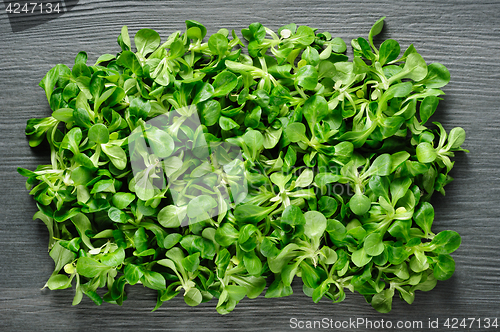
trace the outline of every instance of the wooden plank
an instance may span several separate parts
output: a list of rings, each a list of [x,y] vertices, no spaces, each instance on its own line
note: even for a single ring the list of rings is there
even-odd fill
[[[146,330],[197,331],[209,330],[276,331],[289,330],[291,317],[303,320],[320,320],[324,318],[339,320],[363,318],[374,320],[420,320],[427,324],[429,319],[499,317],[500,313],[500,259],[498,254],[500,203],[499,166],[500,121],[498,106],[500,67],[500,27],[499,23],[500,3],[493,1],[364,1],[242,1],[222,2],[211,0],[198,3],[183,1],[80,1],[72,11],[42,25],[13,34],[5,12],[0,15],[0,42],[2,49],[0,96],[2,107],[0,114],[0,147],[2,159],[0,167],[2,214],[0,221],[0,319],[4,331],[46,331],[97,330],[101,331]],[[447,129],[461,125],[467,132],[466,146],[472,153],[458,155],[452,175],[455,179],[446,189],[446,197],[435,196],[436,230],[453,229],[463,236],[463,245],[455,252],[456,274],[449,280],[441,283],[431,292],[417,294],[414,304],[410,306],[396,299],[392,313],[384,316],[373,310],[359,294],[347,294],[347,300],[337,305],[324,300],[316,304],[302,294],[300,284],[294,283],[294,296],[278,299],[244,299],[230,315],[220,316],[215,311],[215,300],[191,309],[180,297],[166,303],[156,312],[150,312],[156,301],[154,293],[139,286],[129,287],[129,298],[122,307],[107,304],[97,307],[86,297],[79,306],[71,307],[72,291],[40,291],[52,271],[52,262],[46,251],[48,233],[41,222],[30,220],[37,207],[24,189],[24,179],[14,171],[19,166],[31,169],[50,160],[47,155],[29,148],[24,133],[25,121],[30,118],[50,115],[43,91],[37,83],[54,64],[61,63],[71,65],[77,52],[84,49],[89,55],[89,62],[95,61],[100,54],[119,52],[116,40],[122,25],[128,25],[132,35],[137,29],[148,27],[157,30],[164,39],[174,31],[183,30],[185,19],[198,20],[207,26],[210,34],[222,27],[239,31],[256,20],[273,29],[293,21],[328,31],[349,43],[351,38],[367,35],[372,23],[381,16],[387,16],[385,29],[380,37],[397,39],[404,50],[412,42],[428,63],[440,62],[450,69],[452,78],[434,119],[441,121]]]

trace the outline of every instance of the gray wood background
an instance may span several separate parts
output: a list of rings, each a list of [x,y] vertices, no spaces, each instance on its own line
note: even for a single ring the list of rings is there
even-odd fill
[[[446,318],[500,318],[500,234],[500,152],[500,102],[500,1],[371,1],[230,1],[81,1],[69,12],[43,24],[13,33],[4,6],[0,5],[0,156],[0,331],[164,331],[291,331],[290,319],[319,320],[325,318],[342,321],[352,319],[422,321],[425,331],[429,320],[439,319],[440,331],[448,330],[442,325]],[[458,155],[452,175],[456,180],[446,187],[447,196],[436,196],[434,200],[436,211],[435,231],[453,229],[463,236],[463,244],[453,255],[456,261],[456,274],[429,293],[418,292],[414,304],[410,306],[396,298],[391,314],[379,314],[358,294],[348,294],[344,302],[335,305],[324,299],[316,305],[302,293],[300,284],[295,284],[293,296],[279,299],[244,299],[231,314],[223,316],[216,314],[215,300],[191,309],[179,298],[166,303],[158,311],[150,313],[156,302],[155,292],[149,292],[139,285],[128,288],[128,299],[122,307],[105,303],[98,308],[87,297],[76,307],[71,306],[73,290],[54,291],[40,290],[54,267],[47,251],[48,234],[43,223],[30,219],[37,208],[25,189],[24,180],[16,171],[17,166],[33,169],[39,164],[49,162],[49,156],[30,148],[24,135],[26,119],[50,115],[44,92],[37,84],[45,74],[56,63],[71,65],[77,52],[85,49],[92,64],[102,53],[116,53],[119,49],[116,40],[122,25],[128,25],[132,35],[140,28],[154,28],[164,37],[177,30],[184,30],[186,18],[205,23],[210,35],[222,27],[238,31],[256,21],[273,29],[291,22],[326,30],[350,43],[351,38],[366,36],[372,24],[381,16],[387,16],[382,38],[393,38],[400,42],[403,50],[412,42],[428,63],[441,62],[451,71],[451,83],[444,88],[446,94],[435,116],[449,130],[455,126],[462,126],[468,134],[465,146],[472,152]],[[371,331],[361,325],[358,329],[347,328],[342,331]],[[472,328],[457,330],[484,331],[475,324]]]

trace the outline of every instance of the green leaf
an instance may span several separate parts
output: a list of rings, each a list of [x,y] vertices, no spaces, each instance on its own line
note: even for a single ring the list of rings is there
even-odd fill
[[[352,42],[352,44],[355,48],[359,50],[363,57],[369,60],[371,60],[375,59],[375,56],[370,47],[370,44],[365,38],[359,37],[357,39]],[[376,49],[375,47],[372,48]]]
[[[397,59],[400,53],[400,46],[398,42],[392,39],[387,39],[381,44],[379,52],[379,61],[381,65],[383,65],[387,63]]]
[[[125,152],[120,146],[116,145],[112,145],[111,143],[106,143],[108,144],[102,144],[101,146],[102,150],[107,156],[115,167],[120,170],[122,170],[126,168],[128,162],[127,157]]]
[[[435,112],[439,102],[439,99],[435,96],[428,96],[423,99],[423,100],[420,105],[419,113],[421,121],[421,124],[425,124],[428,120],[434,113]]]
[[[324,172],[326,173],[320,173],[316,175],[314,181],[318,186],[322,187],[328,184],[333,183],[339,182],[341,178],[341,176],[336,174],[328,173]]]
[[[101,263],[96,260],[89,257],[80,257],[77,261],[76,268],[77,272],[84,277],[93,278],[101,274],[105,273],[111,269],[111,267],[107,265]]]
[[[117,57],[115,55],[109,54],[104,54],[100,56],[99,56],[97,60],[96,61],[95,65],[97,65],[104,62],[108,62],[113,60]]]
[[[156,290],[162,290],[166,289],[166,283],[165,279],[162,274],[161,274],[157,272],[146,270],[142,270],[143,275],[141,279],[142,283],[147,287]]]
[[[281,127],[277,129],[270,127],[265,130],[264,135],[264,139],[263,144],[265,149],[271,149],[275,147],[278,143],[281,137],[281,135],[283,131],[283,127]]]
[[[212,97],[214,93],[214,89],[212,85],[206,82],[199,81],[195,86],[194,91],[194,97],[192,103],[193,104],[197,104],[201,102],[205,101]]]
[[[299,176],[295,181],[295,187],[305,188],[309,186],[313,181],[314,177],[314,172],[310,169],[305,169]]]
[[[373,37],[379,34],[382,30],[383,29],[385,16],[375,22],[373,26],[371,28],[369,34],[369,39],[370,43],[374,48],[373,43]]]
[[[80,128],[76,127],[70,130],[64,137],[61,143],[61,148],[71,150],[76,155],[79,151],[79,146],[82,139],[82,132]]]
[[[259,257],[255,254],[253,250],[249,252],[245,252],[243,255],[243,259],[244,265],[250,275],[260,275],[262,270],[262,263]]]
[[[286,173],[290,171],[295,164],[297,160],[297,155],[295,149],[291,146],[289,146],[285,155],[284,160],[283,171]]]
[[[109,142],[109,132],[107,127],[103,124],[98,123],[98,124],[93,125],[89,130],[88,135],[89,139],[94,142],[100,144],[104,144]]]
[[[263,147],[264,143],[264,137],[259,131],[255,130],[249,130],[243,135],[243,139],[245,143],[245,145],[249,148],[251,155],[252,160],[255,160],[258,154]]]
[[[356,194],[351,197],[351,198],[349,202],[349,206],[352,212],[357,215],[363,215],[369,211],[371,207],[371,201],[366,195],[362,194]]]
[[[362,74],[367,73],[371,70],[369,66],[358,56],[355,56],[353,60],[354,68],[354,73],[358,74]]]
[[[387,200],[389,200],[389,181],[387,177],[373,176],[372,176],[369,181],[369,186],[372,191],[378,196],[376,197],[383,197]]]
[[[306,224],[306,220],[304,216],[304,215],[299,207],[294,205],[288,205],[284,210],[281,217],[281,225],[286,224],[292,226],[300,225],[304,225]]]
[[[239,125],[235,121],[230,118],[224,116],[220,116],[219,120],[219,124],[222,130],[229,131],[236,128],[239,128]]]
[[[118,249],[112,252],[105,254],[101,259],[102,263],[111,267],[115,267],[120,265],[123,264],[125,257],[125,252],[123,248],[118,248]]]
[[[238,284],[240,286],[242,286],[246,288],[246,296],[251,299],[258,297],[262,292],[264,289],[266,285],[266,281],[264,277],[248,276],[250,277],[239,277],[239,278],[235,280]]]
[[[138,119],[140,118],[144,120],[147,118],[151,110],[151,104],[149,100],[145,100],[140,97],[138,97],[131,100],[129,108],[130,115]]]
[[[287,286],[284,285],[280,278],[275,278],[275,280],[274,280],[266,291],[265,298],[283,297],[291,295],[293,291],[292,287],[287,285]]]
[[[446,147],[450,149],[458,149],[463,144],[465,140],[466,134],[464,129],[460,127],[454,127],[450,132],[448,138],[448,143]]]
[[[179,227],[181,223],[184,219],[187,213],[186,210],[187,207],[182,208],[174,205],[168,205],[161,210],[158,214],[158,221],[163,227],[170,228],[174,228]]]
[[[322,196],[318,202],[319,211],[323,214],[325,215],[325,217],[329,218],[334,215],[337,210],[338,206],[338,204],[337,200],[331,197],[327,196]]]
[[[285,175],[285,174],[278,172],[274,172],[276,173],[271,174],[270,179],[273,183],[279,187],[280,191],[284,191],[285,188],[287,183],[290,181],[293,175],[291,174]]]
[[[371,303],[374,309],[381,313],[387,313],[391,311],[392,307],[392,301],[394,294],[394,289],[390,288],[391,289],[386,289],[381,292],[374,295],[372,299]]]
[[[302,112],[308,123],[310,128],[311,132],[314,132],[314,126],[321,121],[327,116],[329,112],[328,105],[324,97],[318,95],[314,95],[307,100],[303,105]]]
[[[382,236],[378,233],[371,233],[373,234],[369,234],[364,240],[364,244],[363,247],[365,251],[366,254],[370,256],[377,256],[381,254],[384,250],[384,245],[382,241]]]
[[[188,251],[189,255],[194,253],[199,252],[201,258],[213,259],[215,252],[215,246],[213,241],[200,236],[194,235],[186,235],[180,242],[181,246]]]
[[[305,65],[299,69],[295,77],[295,83],[300,86],[306,90],[314,90],[316,87],[318,83],[318,73],[315,67],[314,67],[310,65]]]
[[[138,76],[142,76],[143,72],[142,67],[139,61],[134,53],[130,51],[123,51],[117,60],[117,64],[126,68],[130,69],[134,74]]]
[[[434,219],[434,209],[432,205],[428,202],[423,202],[419,209],[414,213],[413,218],[414,219],[416,224],[423,230],[425,234],[429,234],[431,231],[432,224]]]
[[[391,155],[387,154],[381,154],[375,159],[368,169],[363,175],[363,178],[366,178],[370,176],[386,176],[390,174],[392,170],[392,162]]]
[[[260,106],[256,106],[251,112],[246,115],[244,122],[245,126],[252,128],[257,128],[260,122],[262,113],[262,110]]]
[[[124,270],[124,274],[125,278],[130,285],[135,285],[140,279],[143,276],[143,272],[141,270],[139,266],[131,264],[127,264]]]
[[[268,214],[276,208],[276,206],[267,207],[262,207],[250,204],[243,204],[236,207],[234,211],[234,215],[236,219],[240,222],[245,223],[256,223],[266,218]]]
[[[100,192],[115,192],[114,181],[114,179],[104,179],[106,180],[101,180],[95,183],[92,189],[91,194],[94,194]]]
[[[434,275],[437,280],[446,280],[450,278],[453,274],[455,270],[455,262],[451,256],[447,255],[439,255],[436,260],[436,262],[434,266],[434,272],[433,270]]]
[[[131,203],[135,200],[135,195],[131,193],[121,192],[119,192],[112,196],[112,202],[115,207],[119,209],[123,209],[127,207]]]
[[[203,298],[201,292],[196,288],[192,288],[184,294],[184,300],[188,306],[196,306],[200,304],[202,302]]]
[[[135,232],[133,237],[134,245],[136,249],[137,253],[140,253],[147,250],[148,248],[148,238],[144,227],[139,227]]]
[[[238,231],[230,224],[228,223],[224,223],[223,225],[216,230],[215,237],[215,241],[222,246],[226,247],[234,243],[235,243],[236,239],[238,239],[239,235]]]
[[[104,76],[107,74],[103,71],[97,71],[92,74],[89,84],[89,90],[93,97],[96,102],[97,100],[101,94],[104,87],[105,81]]]
[[[334,250],[327,246],[325,246],[321,249],[322,255],[322,257],[320,257],[320,260],[326,264],[330,264],[329,265],[333,264],[337,261],[338,257],[337,253]]]
[[[418,83],[423,84],[428,88],[440,88],[444,86],[449,83],[450,79],[450,74],[447,68],[443,65],[439,63],[433,63],[428,66],[428,70],[427,74],[425,78]]]
[[[400,151],[391,155],[391,159],[392,163],[391,168],[391,173],[395,171],[411,156],[408,152],[404,151]]]
[[[408,258],[409,254],[405,249],[405,247],[397,246],[389,246],[388,249],[388,259],[390,263],[396,265],[400,264],[406,260]]]
[[[429,163],[433,162],[436,158],[437,157],[437,153],[436,151],[430,143],[426,142],[419,143],[416,149],[416,155],[418,159],[419,162],[424,163]]]
[[[200,112],[201,116],[202,123],[206,126],[212,126],[218,122],[221,112],[221,107],[220,103],[214,100],[209,100],[207,101],[202,103],[198,105],[198,108]]]
[[[48,280],[46,284],[47,286],[50,290],[63,289],[71,287],[71,280],[66,275],[56,274],[57,275],[52,275]]]
[[[216,33],[211,35],[208,41],[208,46],[210,50],[212,53],[220,56],[224,56],[226,53],[228,49],[228,41],[227,37],[219,33]]]
[[[407,58],[403,70],[408,73],[404,77],[409,78],[415,81],[419,81],[423,79],[427,76],[428,71],[427,66],[424,59],[417,53],[411,53]]]
[[[65,265],[71,262],[76,258],[76,254],[73,252],[63,247],[57,242],[56,242],[52,248],[49,253],[50,256],[53,260],[55,265],[53,273],[53,275],[57,274]]]
[[[187,20],[185,21],[187,29],[194,27],[198,28],[199,29],[201,34],[201,38],[199,39],[203,39],[206,35],[207,31],[205,27],[200,23],[196,21],[192,20]]]
[[[214,81],[212,85],[214,89],[213,97],[220,97],[224,96],[228,94],[237,86],[238,82],[236,75],[228,71],[223,71],[215,77]]]
[[[461,237],[457,232],[449,230],[444,230],[446,231],[442,231],[435,236],[430,243],[430,247],[436,252],[442,254],[450,254],[456,250],[457,250],[461,243]]]
[[[364,247],[361,248],[353,252],[351,257],[352,261],[356,266],[361,267],[365,266],[366,265],[371,261],[372,257],[367,254],[364,248]]]
[[[296,43],[300,45],[305,46],[309,45],[314,41],[315,37],[314,30],[307,26],[299,26],[297,29],[296,34],[289,38],[290,42]]]
[[[410,234],[411,220],[397,220],[388,228],[388,232],[395,238],[403,239],[405,241],[409,241],[411,237],[410,238]]]
[[[395,206],[399,199],[405,196],[411,184],[412,184],[412,180],[409,178],[397,178],[392,181],[390,185],[391,199],[393,206]]]
[[[131,50],[131,43],[130,38],[128,32],[128,28],[127,26],[123,26],[121,30],[121,33],[118,38],[118,43],[124,52],[126,50]]]
[[[196,271],[197,270],[200,263],[200,254],[199,252],[188,256],[182,259],[181,263],[185,270],[192,273]]]
[[[89,128],[92,126],[90,117],[88,113],[85,109],[79,108],[77,108],[77,109],[73,111],[73,118],[76,124],[80,126],[85,128]]]
[[[303,52],[301,56],[303,60],[307,61],[308,65],[315,66],[319,64],[320,59],[318,51],[316,49],[309,46],[307,46],[305,50]]]
[[[73,121],[74,121],[73,116],[73,114],[74,110],[70,108],[60,108],[52,113],[52,117],[58,120],[58,121],[62,121],[67,123]]]
[[[427,258],[423,252],[417,250],[414,255],[410,260],[410,267],[413,271],[418,273],[427,270],[429,267],[429,263]]]
[[[324,233],[326,229],[327,223],[326,217],[320,212],[316,211],[307,211],[304,215],[306,222],[304,226],[304,234],[310,238],[315,238],[319,239]]]
[[[242,286],[233,285],[229,285],[226,287],[228,294],[229,298],[233,299],[235,301],[239,301],[243,299],[246,294],[246,288]]]
[[[155,156],[159,158],[165,158],[171,155],[175,148],[175,144],[173,139],[167,132],[156,127],[152,126],[145,130],[143,130],[143,134]]]
[[[304,283],[304,285],[310,288],[314,288],[318,287],[320,283],[321,277],[316,269],[310,265],[305,261],[302,261],[300,264],[302,279]]]
[[[50,101],[51,96],[54,89],[58,81],[60,73],[61,66],[64,66],[62,65],[56,65],[56,66],[49,70],[42,80],[40,81],[39,86],[45,90],[47,100]]]
[[[400,129],[401,125],[405,122],[405,119],[401,116],[394,116],[392,117],[386,118],[381,121],[382,130],[381,131],[384,139],[392,136],[396,134]]]
[[[56,242],[55,238],[54,240],[54,235],[55,235],[57,231],[57,227],[58,226],[54,225],[54,219],[44,214],[40,211],[37,211],[33,216],[33,220],[38,219],[42,220],[43,222],[47,227],[49,234],[49,241],[48,245],[49,249],[54,247],[54,245]]]
[[[81,238],[83,243],[90,249],[93,249],[94,247],[86,233],[88,231],[92,231],[92,225],[89,219],[86,215],[82,213],[78,213],[78,214],[72,217],[71,218],[72,223],[74,224]]]
[[[118,223],[127,223],[128,219],[128,217],[126,213],[118,209],[118,208],[113,207],[108,210],[108,216],[110,219],[111,220]]]
[[[413,87],[411,83],[412,82],[404,82],[402,83],[394,84],[388,89],[386,91],[383,95],[383,100],[388,100],[395,97],[405,97],[411,92]]]
[[[163,244],[164,248],[166,249],[170,249],[180,241],[182,237],[182,235],[177,233],[172,233],[165,237]]]
[[[306,128],[303,123],[295,122],[288,125],[285,130],[286,134],[288,138],[291,142],[307,142],[309,141],[306,135],[305,136]]]
[[[291,259],[297,255],[296,251],[298,247],[295,243],[290,243],[281,250],[278,255],[273,257],[269,257],[268,260],[269,269],[274,273],[280,273],[282,269],[286,266]]]
[[[207,214],[210,217],[210,211],[218,206],[217,202],[211,196],[205,195],[200,195],[191,200],[188,204],[187,209],[187,214],[189,218],[194,218],[201,217]]]
[[[134,42],[138,52],[145,56],[151,53],[157,49],[160,44],[160,38],[159,34],[155,31],[151,29],[140,29],[136,34],[134,38]]]

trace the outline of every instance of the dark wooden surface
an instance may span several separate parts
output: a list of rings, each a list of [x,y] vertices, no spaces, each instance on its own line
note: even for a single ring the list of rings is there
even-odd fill
[[[235,331],[291,331],[290,319],[294,317],[300,320],[355,320],[359,318],[388,321],[409,320],[423,321],[425,331],[429,320],[440,319],[439,331],[448,330],[441,325],[446,318],[476,318],[500,317],[500,199],[500,152],[500,87],[500,1],[370,1],[266,1],[258,0],[222,2],[213,1],[85,1],[78,2],[72,11],[41,25],[13,33],[2,4],[0,16],[0,131],[0,331]],[[435,116],[448,130],[455,126],[464,127],[468,135],[465,145],[471,152],[457,155],[452,175],[456,180],[446,187],[446,197],[435,197],[436,219],[434,226],[435,231],[450,229],[458,231],[463,236],[463,244],[453,255],[456,261],[456,274],[429,293],[418,292],[413,306],[395,299],[392,313],[382,315],[373,310],[359,294],[348,294],[344,302],[335,305],[324,299],[316,305],[302,293],[300,285],[295,284],[293,296],[279,299],[244,299],[230,315],[220,316],[215,311],[215,300],[191,309],[179,298],[166,303],[156,312],[150,313],[155,304],[155,294],[138,285],[127,289],[129,298],[122,307],[107,304],[97,307],[86,297],[79,306],[71,307],[73,290],[56,291],[40,290],[51,273],[53,265],[46,248],[48,234],[43,223],[30,219],[37,208],[25,189],[24,180],[15,170],[19,166],[34,169],[39,163],[48,163],[49,157],[29,148],[23,132],[27,118],[49,116],[49,108],[38,82],[51,67],[58,63],[72,64],[77,51],[86,50],[92,63],[103,53],[116,53],[119,49],[116,42],[121,26],[127,24],[132,33],[146,27],[155,29],[164,37],[177,30],[183,30],[186,18],[203,22],[211,34],[222,28],[240,30],[256,20],[273,29],[291,22],[308,25],[329,31],[349,43],[352,38],[366,36],[373,22],[381,16],[388,16],[382,37],[398,39],[403,50],[412,42],[428,63],[441,62],[451,71],[451,83],[444,88],[446,94]],[[371,331],[362,327],[345,331]],[[482,331],[475,324],[469,331]]]

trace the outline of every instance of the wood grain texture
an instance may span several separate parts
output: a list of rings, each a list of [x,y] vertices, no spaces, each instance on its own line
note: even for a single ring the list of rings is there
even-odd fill
[[[5,12],[0,12],[0,74],[0,151],[0,193],[1,197],[0,240],[0,331],[166,331],[290,331],[290,317],[306,320],[366,318],[372,320],[422,320],[425,327],[429,319],[500,317],[500,258],[498,251],[500,240],[500,152],[499,82],[500,76],[500,1],[494,1],[351,1],[197,1],[82,1],[70,12],[42,25],[13,34]],[[156,302],[155,293],[138,286],[128,288],[128,299],[122,307],[107,304],[97,307],[86,297],[79,306],[71,307],[73,291],[40,291],[52,271],[53,263],[47,253],[47,232],[43,223],[30,219],[37,208],[24,187],[24,179],[15,171],[18,166],[33,169],[39,164],[49,162],[48,155],[29,148],[24,133],[26,119],[47,116],[49,111],[44,92],[37,84],[47,71],[57,63],[72,64],[77,51],[86,50],[92,63],[101,54],[119,52],[116,40],[122,25],[128,25],[132,33],[144,27],[156,29],[164,38],[176,30],[183,30],[185,19],[194,19],[206,25],[210,34],[221,28],[240,30],[256,20],[273,29],[291,22],[326,30],[348,42],[353,38],[367,35],[372,24],[381,16],[388,16],[381,38],[396,38],[404,50],[412,42],[428,63],[441,62],[451,71],[451,83],[444,88],[446,94],[434,118],[450,129],[455,126],[462,126],[468,134],[465,146],[471,153],[457,155],[452,175],[456,180],[446,187],[446,196],[434,198],[436,212],[435,231],[453,229],[463,236],[463,244],[453,255],[456,261],[456,274],[429,293],[418,292],[413,306],[395,299],[392,313],[383,315],[373,310],[359,294],[347,294],[347,300],[337,305],[324,300],[316,305],[302,293],[300,284],[294,284],[294,296],[278,299],[243,299],[231,315],[221,316],[215,312],[215,300],[191,309],[179,298],[167,302],[156,312],[150,312]],[[370,331],[364,328],[348,329],[344,331]],[[473,328],[467,331],[479,331],[483,329]]]

